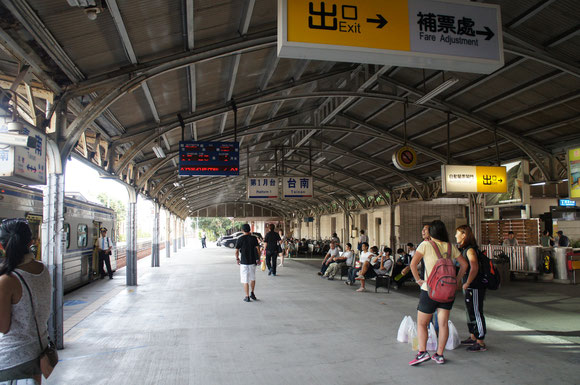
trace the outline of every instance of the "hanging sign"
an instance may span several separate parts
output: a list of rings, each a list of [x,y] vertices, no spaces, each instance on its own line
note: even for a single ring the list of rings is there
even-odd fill
[[[198,176],[239,175],[239,142],[213,142],[191,141],[179,141],[179,176]]]
[[[403,171],[407,171],[412,169],[416,165],[417,161],[417,155],[414,149],[408,146],[404,146],[400,148],[400,149],[393,153],[392,159],[394,166]]]
[[[247,191],[248,199],[277,199],[279,194],[278,193],[278,183],[277,178],[259,177],[261,178],[248,178]]]
[[[341,0],[278,0],[278,53],[280,57],[362,63],[481,73],[490,73],[502,67],[504,62],[500,9],[498,5],[442,0],[367,0],[363,1]]]
[[[313,177],[300,177],[292,176],[290,177],[283,177],[283,198],[313,198]]]
[[[24,124],[20,134],[36,138],[36,144],[35,148],[31,148],[22,146],[4,145],[0,144],[0,176],[15,182],[28,185],[42,185],[46,184],[46,135],[35,129]],[[0,117],[0,133],[8,132],[7,118]]]
[[[559,206],[562,207],[574,207],[576,206],[576,202],[575,200],[567,199],[559,199]]]
[[[572,199],[580,199],[580,147],[578,148],[570,149],[567,151],[568,175],[569,197]]]
[[[502,166],[498,167],[478,166],[442,165],[442,193],[507,193],[507,182],[506,167]]]

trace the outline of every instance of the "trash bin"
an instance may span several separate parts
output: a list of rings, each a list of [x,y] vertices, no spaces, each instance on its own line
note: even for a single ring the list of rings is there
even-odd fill
[[[500,278],[500,282],[502,286],[509,284],[510,280],[510,260],[508,256],[501,250],[496,250],[493,255],[492,262],[494,269],[498,271]]]
[[[567,265],[567,254],[572,252],[574,250],[569,247],[555,247],[554,258],[554,278],[561,283],[571,283],[568,276]]]
[[[541,264],[541,259],[543,248],[539,246],[525,246],[525,261],[526,259],[525,267],[526,271],[537,273],[538,269]]]

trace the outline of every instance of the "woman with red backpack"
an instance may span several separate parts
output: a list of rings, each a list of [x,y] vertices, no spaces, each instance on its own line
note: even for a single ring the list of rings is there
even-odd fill
[[[438,219],[430,223],[429,232],[431,239],[423,242],[419,245],[410,264],[411,270],[416,282],[421,288],[417,317],[418,353],[409,365],[414,366],[431,359],[440,364],[446,363],[443,355],[449,334],[448,323],[450,311],[453,305],[456,291],[461,287],[461,281],[469,264],[456,247],[450,243],[447,230],[443,222]],[[431,357],[426,348],[428,336],[428,326],[436,309],[439,327],[437,352]],[[426,281],[420,278],[417,265],[424,260]],[[459,262],[460,268],[456,274],[455,261]]]

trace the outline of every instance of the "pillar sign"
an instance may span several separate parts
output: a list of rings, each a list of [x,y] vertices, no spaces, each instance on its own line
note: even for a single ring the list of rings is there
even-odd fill
[[[477,73],[491,73],[504,65],[500,7],[496,5],[439,0],[367,0],[363,1],[343,0],[278,0],[278,53],[279,57],[362,63],[424,68]]]
[[[47,177],[46,170],[46,136],[41,132],[24,124],[23,130],[20,134],[30,136],[36,138],[36,148],[31,148],[22,146],[0,145],[0,176],[15,182],[28,185],[29,184],[42,185],[46,184]],[[8,128],[6,118],[0,117],[0,132],[8,132]]]
[[[289,177],[283,177],[283,198],[313,198],[313,177],[305,177],[291,176]]]
[[[506,167],[502,166],[498,167],[476,166],[442,165],[442,193],[506,193],[508,184],[507,178]]]
[[[247,189],[248,199],[277,199],[279,195],[278,190],[278,178],[257,177],[255,178],[248,178],[248,182]]]

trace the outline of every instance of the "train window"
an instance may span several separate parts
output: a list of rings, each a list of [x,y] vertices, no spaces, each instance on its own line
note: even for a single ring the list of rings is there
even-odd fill
[[[85,247],[87,246],[88,238],[88,226],[84,224],[79,224],[77,230],[77,234],[78,238],[77,239],[77,243],[78,247]]]
[[[66,223],[64,224],[64,228],[66,243],[66,249],[69,249],[70,245],[70,224]]]

